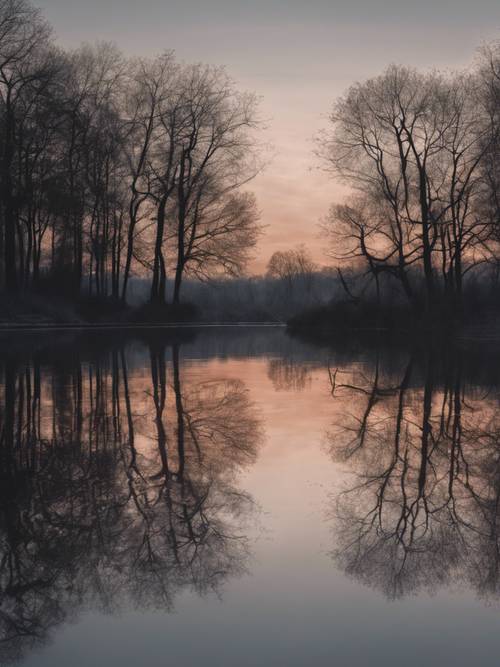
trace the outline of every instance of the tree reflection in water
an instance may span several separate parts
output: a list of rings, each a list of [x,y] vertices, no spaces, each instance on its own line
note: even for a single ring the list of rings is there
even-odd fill
[[[110,613],[126,607],[171,609],[177,593],[186,588],[201,594],[211,591],[219,592],[225,579],[243,574],[249,548],[241,527],[254,506],[251,498],[237,488],[237,472],[255,461],[262,434],[259,419],[242,382],[221,380],[195,382],[183,377],[178,345],[149,344],[150,377],[128,371],[128,355],[120,348],[85,361],[76,351],[59,361],[45,361],[34,352],[28,364],[7,358],[3,363],[1,383],[0,512],[0,661],[16,660],[36,645],[46,641],[52,629],[88,608]]]
[[[275,391],[290,391],[294,392],[303,391],[311,385],[311,376],[312,366],[300,359],[294,359],[293,356],[274,357],[268,361],[268,370],[267,374],[269,379],[272,383]]]
[[[489,600],[498,599],[500,592],[500,425],[498,390],[470,382],[463,371],[462,351],[427,351],[422,357],[409,359],[397,378],[393,372],[385,373],[378,354],[368,376],[361,373],[347,379],[337,372],[331,372],[333,397],[351,406],[351,417],[329,433],[329,447],[335,459],[348,463],[354,479],[336,500],[334,513],[337,545],[334,554],[337,563],[349,575],[393,599],[455,583],[472,587],[478,595]]]

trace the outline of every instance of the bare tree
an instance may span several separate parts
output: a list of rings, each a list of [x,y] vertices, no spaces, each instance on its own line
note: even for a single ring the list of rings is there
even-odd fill
[[[17,290],[18,280],[16,264],[16,233],[17,219],[16,192],[14,176],[16,156],[16,136],[18,128],[18,111],[21,96],[27,86],[40,90],[45,86],[47,69],[50,65],[48,55],[50,28],[41,15],[27,0],[1,0],[0,5],[0,96],[2,129],[1,162],[0,176],[1,180],[3,230],[2,237],[6,289]]]
[[[128,225],[126,259],[123,277],[122,300],[126,301],[127,289],[134,252],[134,245],[137,226],[150,209],[154,169],[152,165],[154,143],[158,140],[158,129],[163,110],[176,69],[172,54],[166,53],[155,61],[139,60],[132,64],[129,91],[126,102],[129,111],[127,157],[129,170],[130,188],[128,212],[129,220]],[[156,283],[160,267],[159,256],[155,263]]]
[[[70,53],[53,48],[49,27],[28,0],[0,0],[0,121],[1,125],[0,168],[0,253],[7,290],[37,286],[45,274],[54,288],[76,295],[84,292],[125,301],[134,259],[139,270],[152,271],[151,300],[165,303],[168,272],[174,276],[174,301],[179,302],[183,276],[188,273],[199,278],[223,275],[240,275],[260,234],[255,199],[242,189],[258,171],[256,146],[252,132],[258,125],[255,95],[239,93],[223,69],[198,65],[180,65],[169,51],[152,60],[127,60],[110,44],[86,45]]]
[[[291,291],[296,282],[302,282],[309,285],[313,274],[317,268],[311,257],[309,252],[303,244],[296,247],[296,248],[284,251],[276,251],[271,257],[267,266],[267,273],[268,277],[283,281]]]
[[[330,117],[331,129],[319,138],[319,152],[329,168],[347,182],[357,194],[348,204],[334,207],[325,225],[344,238],[343,259],[359,259],[376,279],[383,273],[398,279],[411,304],[428,312],[445,294],[460,302],[463,274],[481,261],[490,229],[479,213],[484,189],[479,169],[487,149],[487,132],[476,109],[477,85],[474,77],[421,74],[408,68],[393,66],[378,77],[354,86],[336,104]],[[421,272],[425,287],[423,304],[414,278]]]
[[[481,168],[486,187],[483,215],[493,227],[494,239],[499,240],[500,214],[500,168],[498,158],[500,147],[500,42],[495,42],[481,49],[478,67],[480,93],[478,102],[484,108],[485,118],[485,124],[487,132],[485,142],[485,158],[482,162]]]
[[[251,94],[240,94],[236,90],[223,69],[197,65],[185,68],[182,74],[181,95],[185,125],[180,141],[179,168],[177,187],[175,237],[176,257],[173,302],[179,303],[182,280],[185,272],[190,269],[198,275],[210,273],[216,261],[220,271],[234,274],[240,272],[247,257],[247,249],[255,245],[259,231],[253,198],[239,194],[238,190],[256,175],[259,168],[256,160],[254,139],[250,131],[258,127],[256,112],[256,97]]]

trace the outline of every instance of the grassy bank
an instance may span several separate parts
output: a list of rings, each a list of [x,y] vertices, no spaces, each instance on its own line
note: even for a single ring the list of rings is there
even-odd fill
[[[197,308],[191,304],[181,304],[177,306],[166,304],[146,304],[130,306],[116,299],[88,297],[70,298],[56,294],[38,293],[25,293],[15,294],[0,294],[0,327],[7,327],[16,325],[27,326],[71,325],[76,326],[94,324],[167,324],[171,322],[195,322],[199,320]]]

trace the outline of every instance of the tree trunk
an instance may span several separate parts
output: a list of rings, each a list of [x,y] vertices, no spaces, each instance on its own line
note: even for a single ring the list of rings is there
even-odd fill
[[[10,95],[7,95],[5,114],[5,138],[4,157],[2,167],[3,200],[5,232],[4,241],[4,251],[5,281],[6,289],[10,292],[16,292],[18,288],[17,274],[16,269],[16,223],[14,205],[14,199],[12,189],[12,172],[14,152],[13,139],[13,126],[14,122],[10,99]]]
[[[185,161],[184,151],[181,160],[178,189],[178,218],[177,241],[177,262],[175,276],[173,298],[173,304],[178,305],[180,302],[180,293],[185,263],[185,230],[186,208],[186,201],[184,189]]]
[[[165,272],[163,255],[162,251],[164,232],[167,197],[166,195],[162,197],[159,206],[157,216],[157,224],[155,248],[153,275],[150,298],[150,302],[159,302],[164,303],[165,299],[164,292],[162,295],[161,281],[162,272]],[[162,262],[163,264],[163,271],[162,268]]]

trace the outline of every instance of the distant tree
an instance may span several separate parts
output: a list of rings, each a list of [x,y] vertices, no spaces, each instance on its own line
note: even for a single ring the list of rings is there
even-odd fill
[[[291,290],[298,281],[309,287],[313,273],[317,270],[317,268],[311,257],[309,252],[303,244],[296,247],[296,248],[284,251],[276,251],[271,257],[267,266],[267,276],[271,278],[282,280],[288,287]]]

